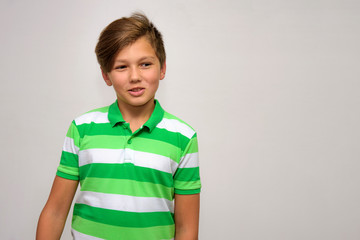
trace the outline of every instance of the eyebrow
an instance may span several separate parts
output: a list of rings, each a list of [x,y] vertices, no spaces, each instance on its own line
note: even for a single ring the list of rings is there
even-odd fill
[[[149,59],[150,60],[155,60],[156,58],[152,56],[146,56],[139,59],[141,61]]]
[[[150,60],[155,60],[156,58],[152,56],[146,56],[141,58],[137,61]],[[127,61],[122,59],[119,59],[115,60],[116,63],[121,62],[119,63],[123,62],[127,62]]]

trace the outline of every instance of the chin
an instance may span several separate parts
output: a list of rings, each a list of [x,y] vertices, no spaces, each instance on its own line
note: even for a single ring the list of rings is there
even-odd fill
[[[142,107],[153,102],[154,101],[153,99],[145,100],[140,100],[140,99],[137,101],[129,101],[128,103],[133,106],[136,107]]]

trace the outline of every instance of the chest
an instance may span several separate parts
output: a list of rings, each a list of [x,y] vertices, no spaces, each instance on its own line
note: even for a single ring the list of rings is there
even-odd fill
[[[151,171],[170,174],[172,176],[175,172],[177,168],[181,153],[180,148],[168,142],[161,140],[142,136],[140,134],[136,135],[85,135],[81,142],[79,152],[79,168],[90,169],[96,167],[111,169],[111,168],[118,169],[129,165],[138,168],[139,172],[143,170]],[[79,171],[84,173],[89,171]]]

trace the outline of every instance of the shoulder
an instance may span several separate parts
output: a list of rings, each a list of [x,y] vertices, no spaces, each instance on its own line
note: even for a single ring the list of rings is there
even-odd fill
[[[165,111],[164,114],[163,119],[158,123],[157,128],[160,128],[165,129],[168,131],[178,133],[184,136],[189,139],[194,138],[192,137],[196,136],[196,131],[187,123],[181,119]]]
[[[107,123],[109,122],[108,115],[109,107],[111,106],[104,106],[106,107],[102,107],[91,110],[82,114],[74,119],[74,123],[77,125],[87,124],[94,123]]]

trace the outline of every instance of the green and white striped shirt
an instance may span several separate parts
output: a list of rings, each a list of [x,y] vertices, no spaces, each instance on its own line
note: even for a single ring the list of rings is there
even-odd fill
[[[74,239],[85,239],[89,240],[102,239],[149,240],[173,239],[175,230],[174,219],[174,194],[195,194],[200,192],[201,185],[199,171],[197,135],[195,131],[187,124],[178,118],[164,111],[157,100],[155,103],[155,108],[150,118],[143,126],[132,134],[129,124],[124,121],[116,101],[111,105],[88,112],[75,119],[71,124],[66,136],[57,175],[64,178],[80,181],[80,190],[74,208],[72,224],[72,232]]]

